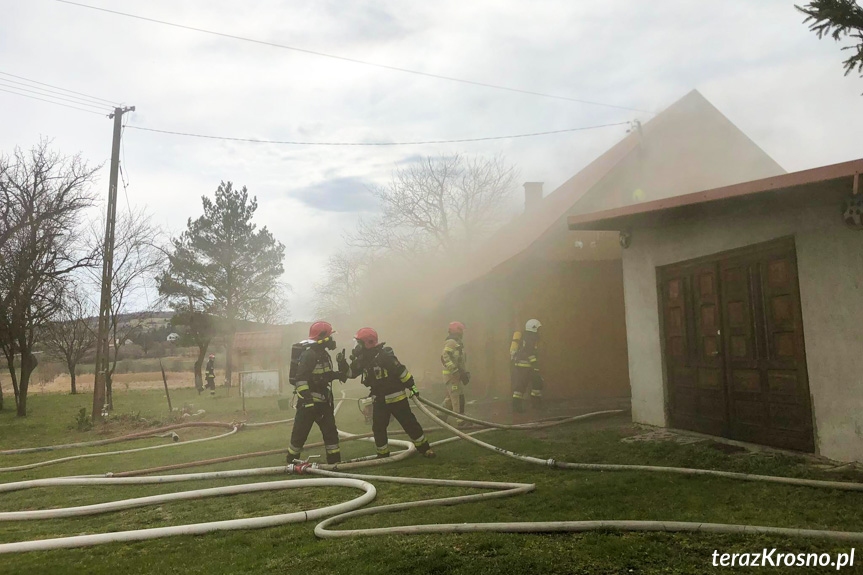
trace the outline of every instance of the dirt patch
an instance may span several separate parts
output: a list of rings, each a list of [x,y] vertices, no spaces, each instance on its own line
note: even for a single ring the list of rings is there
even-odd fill
[[[159,389],[163,388],[161,371],[150,372],[115,374],[113,378],[114,388],[119,390],[140,389]],[[71,388],[71,378],[67,375],[62,375],[46,383],[31,383],[28,393],[68,393]],[[190,372],[166,372],[167,379],[169,388],[194,387],[194,375]],[[92,393],[94,378],[93,374],[83,374],[76,377],[76,385],[79,393]],[[4,377],[2,383],[3,393],[12,396],[13,392],[8,377]],[[224,379],[224,375],[217,371],[215,380],[219,382]]]
[[[679,434],[663,429],[658,429],[624,438],[620,440],[625,443],[652,442],[673,442],[679,444],[692,444],[707,441],[705,438]]]

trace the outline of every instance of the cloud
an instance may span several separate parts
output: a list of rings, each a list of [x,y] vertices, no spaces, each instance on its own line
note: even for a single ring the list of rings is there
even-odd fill
[[[355,177],[340,177],[318,182],[301,189],[289,192],[289,196],[293,197],[313,208],[328,212],[369,212],[376,211],[376,200],[370,190],[372,185],[370,181]]]

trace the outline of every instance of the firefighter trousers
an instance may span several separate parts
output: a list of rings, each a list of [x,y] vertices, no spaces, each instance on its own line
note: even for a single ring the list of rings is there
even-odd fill
[[[512,397],[513,405],[513,410],[520,413],[525,411],[525,398],[529,395],[532,409],[541,409],[542,403],[542,379],[538,376],[538,372],[531,367],[512,366],[512,381],[513,393]]]
[[[331,403],[315,402],[309,407],[303,406],[304,400],[300,399],[298,405],[297,412],[294,422],[288,450],[288,459],[292,460],[299,457],[313,425],[317,424],[321,431],[325,445],[327,463],[333,464],[341,461],[338,432],[334,415],[334,408]]]
[[[464,414],[465,402],[464,387],[458,374],[449,375],[445,384],[445,393],[444,406],[459,413]]]
[[[387,430],[391,415],[396,419],[411,439],[420,453],[425,453],[430,447],[422,428],[416,417],[411,410],[408,399],[406,397],[388,404],[384,398],[376,399],[373,405],[372,428],[378,457],[386,457],[390,455]]]

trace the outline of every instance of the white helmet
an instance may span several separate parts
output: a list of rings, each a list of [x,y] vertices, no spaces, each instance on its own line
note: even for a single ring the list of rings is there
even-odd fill
[[[537,333],[539,329],[542,325],[540,321],[536,319],[531,319],[526,322],[525,331],[530,332]]]

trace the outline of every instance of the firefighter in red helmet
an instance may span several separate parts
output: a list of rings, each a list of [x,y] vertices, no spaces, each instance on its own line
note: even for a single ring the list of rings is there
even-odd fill
[[[324,440],[327,463],[332,464],[341,462],[338,431],[335,423],[332,381],[339,379],[343,380],[345,375],[333,370],[333,364],[328,350],[335,349],[334,330],[329,322],[319,321],[312,324],[309,333],[309,339],[300,343],[306,347],[299,358],[296,375],[297,412],[293,426],[287,458],[289,464],[299,457],[313,425],[317,424],[321,431]]]
[[[446,388],[444,406],[451,410],[455,410],[462,415],[465,409],[465,402],[464,387],[470,382],[470,372],[467,371],[466,364],[467,357],[464,348],[463,338],[465,327],[463,323],[456,321],[449,324],[447,337],[444,344],[441,360],[443,367],[442,372]],[[460,425],[466,423],[462,421]]]
[[[351,355],[352,363],[348,364],[343,352],[338,355],[339,370],[349,378],[362,377],[361,382],[370,389],[373,405],[372,427],[378,457],[386,457],[390,455],[387,431],[391,415],[396,418],[422,455],[430,458],[435,456],[419,422],[411,410],[408,398],[418,392],[413,377],[407,368],[399,362],[392,349],[378,340],[378,334],[374,329],[366,327],[359,330],[355,336],[357,344]]]

